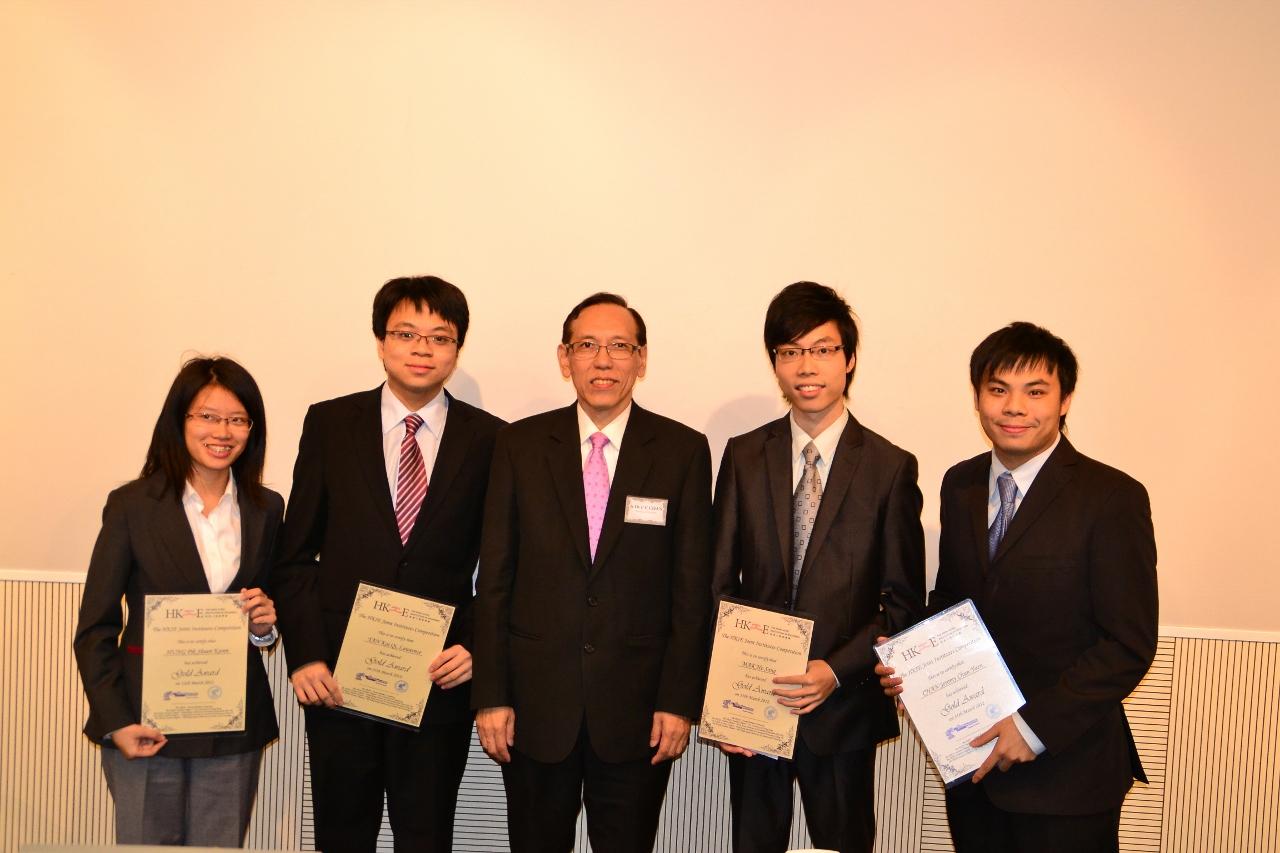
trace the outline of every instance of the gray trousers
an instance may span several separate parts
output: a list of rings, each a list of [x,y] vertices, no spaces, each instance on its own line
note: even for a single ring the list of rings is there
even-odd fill
[[[102,752],[103,769],[116,809],[116,844],[180,845],[214,847],[242,847],[255,799],[261,755],[260,750],[225,756],[201,758],[170,758],[160,755],[128,761],[117,749],[103,747]]]

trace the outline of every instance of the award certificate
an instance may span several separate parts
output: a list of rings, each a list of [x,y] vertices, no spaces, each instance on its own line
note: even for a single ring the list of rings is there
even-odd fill
[[[415,728],[420,724],[432,685],[428,672],[429,665],[442,651],[455,608],[449,605],[361,582],[358,589],[334,674],[343,694],[343,710],[405,727]]]
[[[761,754],[790,759],[794,750],[798,719],[772,692],[778,687],[772,680],[775,676],[803,674],[807,666],[814,621],[796,613],[761,608],[727,598],[720,600],[715,624],[710,667],[699,732],[702,738],[738,746]]]
[[[241,601],[237,594],[149,595],[145,597],[141,723],[158,729],[167,735],[203,733],[233,733],[244,732],[248,653],[248,616],[240,609]]]
[[[875,648],[877,655],[903,680],[900,698],[947,788],[964,781],[978,768],[994,748],[995,740],[977,749],[968,743],[995,723],[1017,711],[1026,702],[971,600],[966,600],[898,634]]]

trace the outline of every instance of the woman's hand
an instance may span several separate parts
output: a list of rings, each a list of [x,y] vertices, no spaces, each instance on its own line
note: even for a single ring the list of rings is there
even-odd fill
[[[241,608],[248,616],[250,620],[249,630],[256,636],[261,637],[268,636],[276,622],[276,613],[272,599],[265,594],[261,588],[252,589],[242,589],[240,593],[242,602]]]

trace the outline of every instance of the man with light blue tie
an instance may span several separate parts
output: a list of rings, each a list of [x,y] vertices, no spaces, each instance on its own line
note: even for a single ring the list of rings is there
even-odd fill
[[[951,468],[942,481],[939,571],[928,609],[933,613],[971,597],[1027,701],[1017,713],[1003,719],[971,741],[976,747],[995,740],[995,748],[972,778],[947,792],[948,818],[957,853],[1117,851],[1121,806],[1134,779],[1147,781],[1121,704],[1149,669],[1157,645],[1156,551],[1148,496],[1140,482],[1079,453],[1063,434],[1078,371],[1076,358],[1065,342],[1039,326],[1019,321],[990,334],[973,352],[969,368],[978,417],[993,449]],[[880,665],[881,684],[890,695],[900,692],[901,680]]]

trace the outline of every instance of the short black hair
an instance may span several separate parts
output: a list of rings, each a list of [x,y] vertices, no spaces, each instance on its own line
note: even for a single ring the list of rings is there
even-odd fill
[[[162,474],[168,489],[179,501],[194,464],[186,445],[185,432],[188,410],[200,391],[211,385],[223,387],[240,401],[252,422],[244,450],[231,466],[238,486],[258,506],[266,504],[262,478],[267,440],[267,427],[264,404],[258,385],[246,369],[229,358],[215,356],[190,358],[182,367],[171,385],[154,428],[152,437],[140,477]]]
[[[982,385],[1000,372],[1008,370],[1018,371],[1043,365],[1047,371],[1058,376],[1062,399],[1070,397],[1075,390],[1078,374],[1078,363],[1076,357],[1065,341],[1044,328],[1029,322],[1016,321],[990,334],[976,347],[971,356],[969,368],[970,379],[976,399]],[[1060,429],[1066,427],[1066,415],[1060,417]]]
[[[597,305],[613,305],[627,309],[630,313],[637,328],[637,343],[641,346],[647,346],[647,332],[645,322],[637,310],[628,305],[627,301],[621,295],[605,292],[598,292],[584,299],[569,312],[563,323],[561,343],[567,346],[571,341],[571,325],[587,308]]]
[[[807,333],[827,322],[834,322],[839,332],[847,366],[856,356],[859,339],[859,333],[855,316],[849,304],[832,288],[810,281],[801,281],[789,285],[772,298],[767,310],[763,333],[765,347],[772,364],[776,365],[776,349],[794,342]],[[853,375],[851,371],[843,394],[848,397]]]
[[[417,310],[427,310],[435,313],[455,327],[457,331],[459,349],[463,346],[469,325],[469,308],[464,294],[458,287],[436,276],[397,277],[386,282],[375,295],[372,316],[372,327],[374,335],[380,340],[384,340],[390,315],[402,302],[410,301]]]

